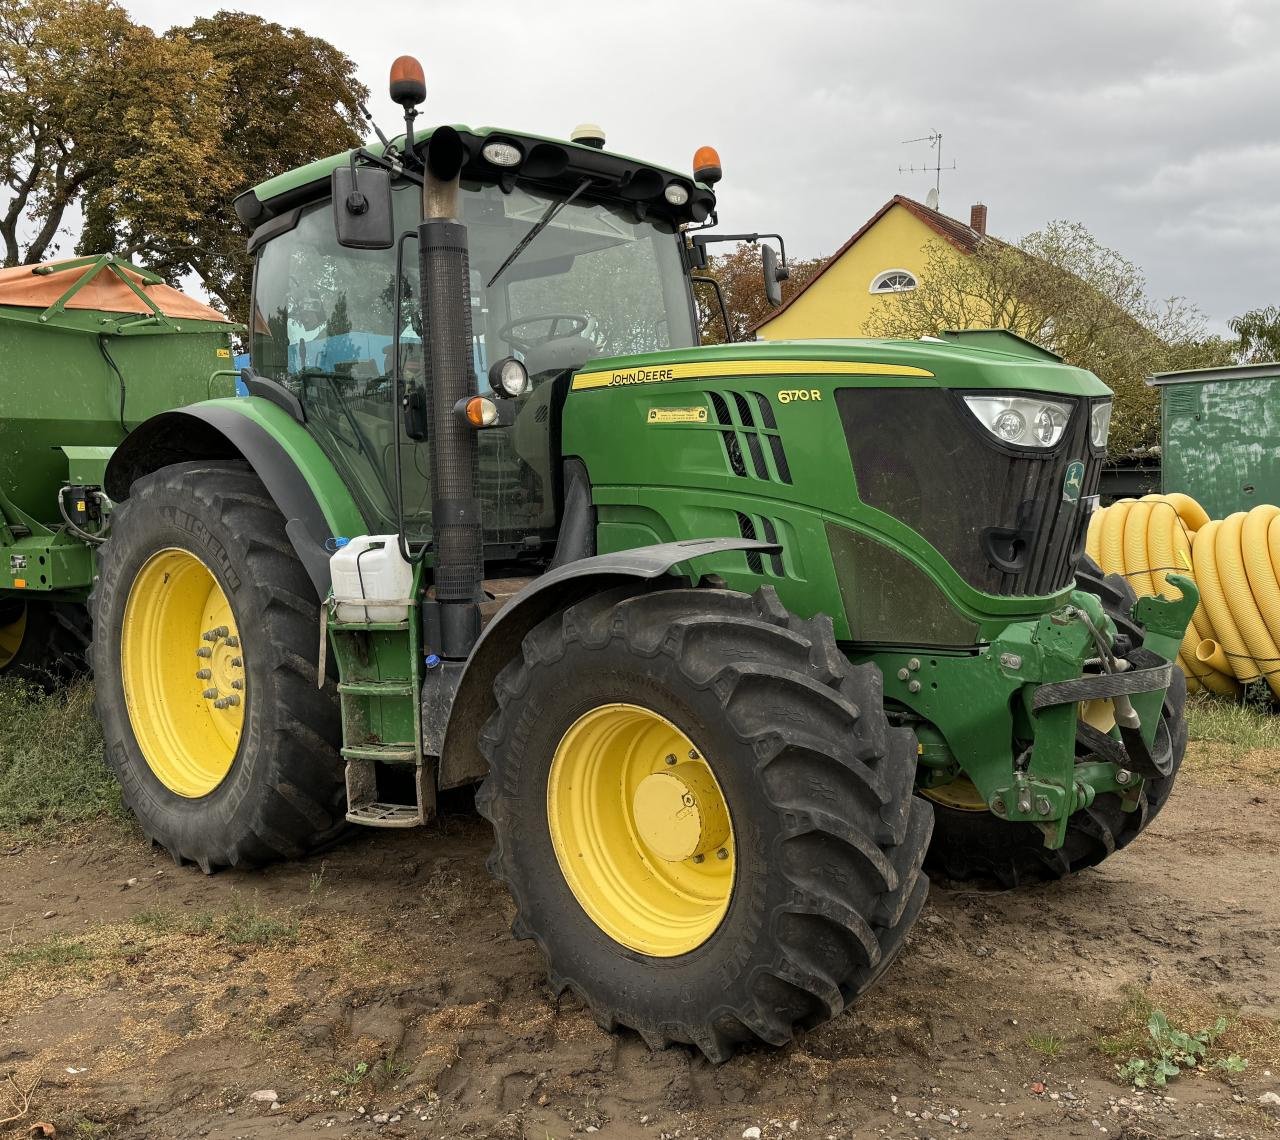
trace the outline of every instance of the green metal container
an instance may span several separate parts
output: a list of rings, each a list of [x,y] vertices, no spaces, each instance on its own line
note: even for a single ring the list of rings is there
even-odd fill
[[[1237,511],[1247,511],[1261,503],[1280,503],[1280,362],[1156,374],[1148,382],[1159,389],[1161,399],[1162,491],[1186,493],[1199,501],[1212,517],[1221,518]]]
[[[57,263],[0,270],[0,590],[80,597],[93,580],[90,546],[69,534],[58,509],[64,485],[97,485],[112,450],[132,426],[161,411],[233,391],[230,333],[236,327],[215,311],[163,283],[161,279],[107,255]]]

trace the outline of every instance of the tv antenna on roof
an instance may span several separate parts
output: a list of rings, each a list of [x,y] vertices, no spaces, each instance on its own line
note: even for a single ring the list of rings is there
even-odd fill
[[[926,141],[936,150],[935,161],[933,165],[916,166],[916,165],[899,166],[899,173],[935,173],[935,185],[930,195],[931,201],[926,202],[931,208],[937,209],[940,196],[940,179],[942,170],[956,170],[955,160],[948,166],[942,164],[942,132],[934,130],[925,136],[908,140],[902,140],[902,146]]]

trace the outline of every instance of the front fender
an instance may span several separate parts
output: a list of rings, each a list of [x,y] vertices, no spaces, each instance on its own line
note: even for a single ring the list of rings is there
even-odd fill
[[[673,542],[580,559],[549,571],[512,598],[485,628],[466,665],[451,706],[439,762],[438,787],[445,789],[480,780],[487,774],[487,764],[478,746],[480,732],[496,708],[493,687],[497,674],[518,653],[525,635],[543,620],[593,594],[628,581],[640,583],[657,579],[677,566],[703,556],[732,551],[756,551],[769,554],[780,552],[779,545],[738,538],[716,538]]]
[[[105,471],[104,489],[115,502],[126,499],[135,480],[170,464],[205,459],[241,459],[251,466],[286,519],[286,532],[315,587],[319,601],[328,595],[330,584],[328,537],[366,534],[366,522],[338,472],[306,429],[276,404],[254,396],[201,403],[157,415],[136,427],[114,453]]]

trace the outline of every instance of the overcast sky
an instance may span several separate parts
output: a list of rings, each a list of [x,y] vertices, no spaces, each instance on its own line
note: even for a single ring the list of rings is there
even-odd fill
[[[895,0],[734,0],[697,3],[552,0],[486,0],[469,3],[311,0],[124,0],[132,15],[160,29],[227,6],[248,10],[332,40],[356,59],[380,124],[391,134],[400,113],[385,95],[387,66],[402,51],[420,56],[428,78],[426,121],[507,126],[564,138],[582,120],[601,123],[612,149],[683,169],[699,144],[717,146],[726,172],[719,191],[723,229],[783,231],[790,252],[803,257],[830,253],[895,192],[923,200],[934,176],[898,171],[933,161],[929,144],[900,141],[940,130],[945,140],[941,209],[966,221],[972,201],[988,203],[990,233],[1012,240],[1054,218],[1074,219],[1145,268],[1154,296],[1187,296],[1220,326],[1228,317],[1258,305],[1280,303],[1280,4],[1273,0]]]

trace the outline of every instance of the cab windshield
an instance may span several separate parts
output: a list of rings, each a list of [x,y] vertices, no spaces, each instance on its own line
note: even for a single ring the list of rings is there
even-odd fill
[[[632,208],[578,198],[565,207],[490,287],[486,284],[553,201],[549,194],[518,188],[507,194],[492,185],[465,187],[461,197],[469,241],[474,363],[482,392],[489,364],[509,354],[523,359],[534,383],[511,428],[481,432],[481,490],[488,544],[527,552],[553,540],[555,528],[551,437],[557,381],[595,358],[695,345],[693,316],[675,228],[661,219],[638,220]],[[393,432],[403,430],[392,406],[391,381],[398,327],[402,379],[408,385],[421,377],[421,321],[416,240],[405,241],[399,312],[395,312],[395,250],[365,251],[339,247],[328,201],[304,209],[296,227],[263,245],[257,258],[251,359],[255,371],[290,388],[306,409],[308,428],[346,477],[371,523],[395,530]],[[426,445],[405,441],[402,452],[407,530],[416,541],[429,537],[430,494]],[[414,231],[420,217],[420,190],[407,184],[394,192],[397,232]]]

